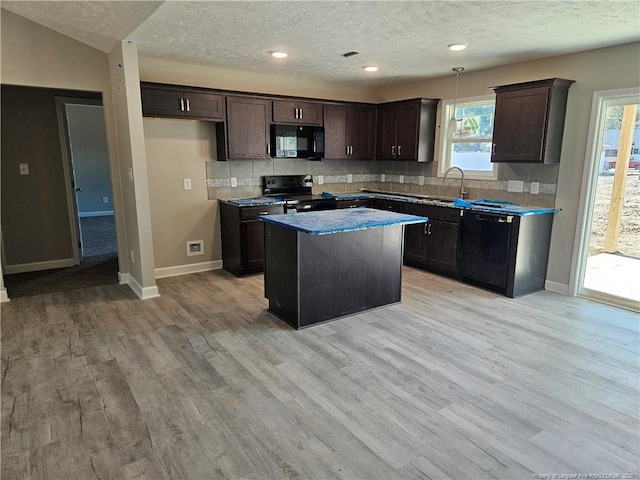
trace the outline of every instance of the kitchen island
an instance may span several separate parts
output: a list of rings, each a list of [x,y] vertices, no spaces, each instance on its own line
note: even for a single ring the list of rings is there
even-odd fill
[[[382,306],[400,302],[404,225],[428,222],[429,218],[366,208],[331,210],[289,215],[269,215],[260,217],[265,224],[265,296],[269,301],[269,310],[292,326],[297,329]]]

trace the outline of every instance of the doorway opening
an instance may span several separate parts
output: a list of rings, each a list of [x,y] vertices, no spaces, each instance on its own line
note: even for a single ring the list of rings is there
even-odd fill
[[[640,309],[640,97],[637,91],[628,93],[616,92],[595,94],[592,118],[590,149],[592,153],[585,181],[582,210],[584,216],[578,273],[575,292],[580,295],[635,310]]]
[[[38,198],[46,218],[47,205],[58,204],[55,216],[59,225],[68,225],[65,235],[60,234],[60,238],[67,238],[66,244],[67,258],[62,262],[34,262],[18,268],[9,266],[4,276],[4,282],[9,298],[15,298],[114,283],[118,282],[118,261],[116,228],[104,112],[101,99],[97,95],[87,96],[69,96],[75,92],[30,88],[29,92],[37,91],[42,97],[36,107],[41,109],[43,113],[33,118],[31,124],[20,133],[22,139],[37,144],[40,138],[47,138],[47,151],[57,150],[62,153],[60,164],[60,155],[43,155],[37,160],[45,166],[48,161],[50,166],[32,169],[33,179],[48,187],[53,180],[39,173],[47,168],[61,172],[58,182],[59,188],[49,194],[50,188],[40,188]],[[38,256],[36,244],[32,250]],[[64,196],[66,203],[60,202]]]

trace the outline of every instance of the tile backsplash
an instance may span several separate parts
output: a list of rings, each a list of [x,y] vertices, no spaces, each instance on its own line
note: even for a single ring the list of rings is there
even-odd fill
[[[314,193],[329,192],[336,193],[372,189],[393,193],[403,193],[455,197],[459,195],[460,182],[458,174],[453,174],[444,184],[442,177],[437,176],[438,162],[429,163],[378,161],[332,160],[312,161],[300,159],[272,159],[249,161],[206,161],[206,172],[209,200],[262,196],[262,177],[266,175],[307,174],[314,175]],[[498,165],[498,180],[475,180],[465,179],[465,186],[469,192],[467,198],[487,198],[510,201],[523,205],[550,207],[554,206],[559,165],[509,164]],[[508,180],[520,180],[524,184],[522,193],[507,192]],[[539,194],[530,194],[531,182],[539,182]],[[347,182],[349,173],[353,182]]]

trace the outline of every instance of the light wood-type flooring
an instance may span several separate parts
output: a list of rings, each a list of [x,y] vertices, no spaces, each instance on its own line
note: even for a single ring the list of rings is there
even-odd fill
[[[516,479],[549,478],[554,474],[583,474],[567,478],[639,478],[639,322],[636,314],[589,301],[541,292],[513,300],[410,268],[404,268],[403,303],[296,332],[267,312],[261,274],[240,279],[219,271],[158,280],[161,298],[139,301],[126,286],[113,285],[17,299],[1,306],[2,320],[2,479],[398,479]]]

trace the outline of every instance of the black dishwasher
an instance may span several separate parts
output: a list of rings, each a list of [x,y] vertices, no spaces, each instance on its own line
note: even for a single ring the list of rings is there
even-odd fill
[[[459,272],[462,280],[502,292],[506,292],[510,243],[512,223],[512,216],[496,214],[481,213],[465,211],[461,221],[459,256]]]

